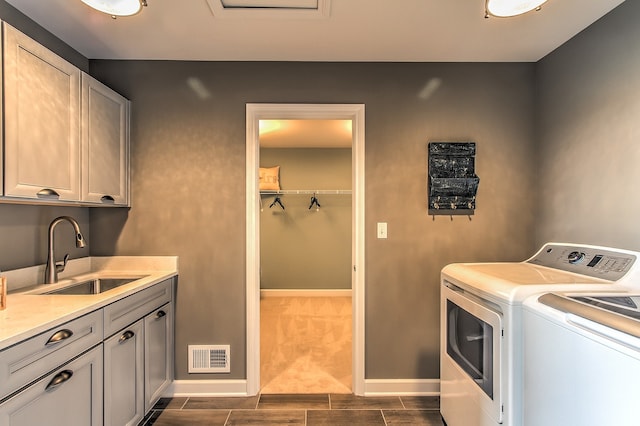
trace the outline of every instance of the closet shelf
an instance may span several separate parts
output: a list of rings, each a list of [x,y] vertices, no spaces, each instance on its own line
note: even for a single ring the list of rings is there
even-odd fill
[[[261,190],[260,193],[262,195],[285,195],[289,194],[316,195],[351,195],[353,191],[349,189],[329,190],[325,189],[321,190],[308,190]]]

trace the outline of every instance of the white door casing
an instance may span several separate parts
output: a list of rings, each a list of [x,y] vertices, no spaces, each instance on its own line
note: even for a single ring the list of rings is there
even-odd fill
[[[255,104],[251,103],[246,105],[246,296],[247,326],[246,331],[247,395],[257,395],[260,390],[260,236],[259,209],[259,121],[263,119],[337,119],[352,120],[353,143],[352,148],[352,255],[353,270],[352,274],[353,338],[352,361],[352,392],[357,395],[364,395],[365,389],[364,366],[365,362],[364,349],[365,291],[364,263],[365,257],[364,211],[365,205],[364,191],[365,141],[364,104]]]

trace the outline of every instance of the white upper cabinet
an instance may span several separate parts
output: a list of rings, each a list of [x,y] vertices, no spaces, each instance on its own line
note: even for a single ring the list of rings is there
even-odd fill
[[[4,35],[4,127],[5,131],[4,150],[4,196],[47,200],[80,201],[80,70],[38,43],[5,23],[3,27]]]
[[[125,98],[11,26],[3,22],[3,65],[0,69],[0,76],[4,82],[0,87],[0,100],[4,92],[4,102],[0,107],[0,118],[3,110],[4,140],[0,150],[0,201],[7,202],[86,205],[93,206],[129,206],[129,130],[130,102]]]
[[[129,155],[129,101],[114,91],[90,76],[82,73],[82,141],[81,145],[82,159],[82,201],[107,205],[117,205],[126,206],[129,202],[129,167],[128,163]]]

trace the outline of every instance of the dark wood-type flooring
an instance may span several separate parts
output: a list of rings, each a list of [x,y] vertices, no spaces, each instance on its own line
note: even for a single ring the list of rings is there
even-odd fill
[[[261,426],[284,425],[317,426],[388,425],[444,425],[439,412],[439,398],[435,396],[369,397],[363,397],[346,394],[265,394],[252,397],[181,397],[161,399],[140,425],[149,426],[201,426],[259,425]]]

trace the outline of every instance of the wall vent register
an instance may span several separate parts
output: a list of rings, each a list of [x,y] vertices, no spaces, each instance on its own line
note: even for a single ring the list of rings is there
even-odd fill
[[[188,373],[230,373],[230,345],[188,345]]]

